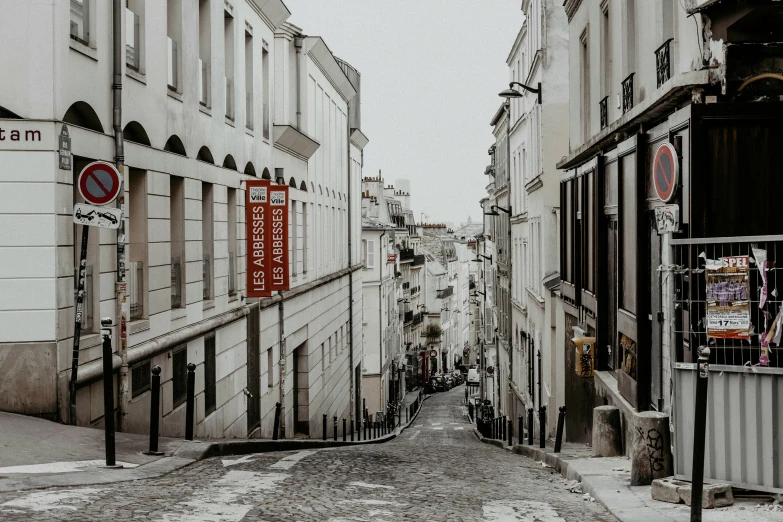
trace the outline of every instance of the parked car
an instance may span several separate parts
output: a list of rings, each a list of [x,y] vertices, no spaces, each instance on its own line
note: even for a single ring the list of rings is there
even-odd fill
[[[474,385],[472,384],[478,385],[480,379],[478,370],[474,368],[470,368],[468,371],[467,377],[467,381],[468,383]]]
[[[448,391],[449,388],[447,382],[444,377],[440,376],[432,377],[430,381],[433,383],[433,387],[435,391],[444,391],[442,392]]]

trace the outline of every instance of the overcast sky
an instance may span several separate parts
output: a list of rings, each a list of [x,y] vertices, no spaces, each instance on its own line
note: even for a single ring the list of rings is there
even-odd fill
[[[480,223],[481,211],[477,200],[484,196],[488,177],[483,174],[489,159],[486,151],[494,141],[489,122],[503,100],[496,94],[507,87],[509,75],[505,61],[523,20],[520,0],[284,0],[292,14],[290,22],[302,28],[305,34],[321,36],[334,54],[357,68],[362,76],[362,130],[370,140],[365,152],[364,176],[375,176],[380,169],[387,184],[399,178],[410,178],[413,207],[417,221],[426,213],[428,222],[451,221],[458,224],[470,216]]]

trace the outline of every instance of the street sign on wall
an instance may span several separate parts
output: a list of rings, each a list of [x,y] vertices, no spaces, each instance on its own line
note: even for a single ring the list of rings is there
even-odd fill
[[[269,231],[269,240],[271,244],[270,270],[272,291],[281,291],[290,289],[289,264],[289,253],[288,222],[290,199],[287,185],[274,185],[269,188],[269,206],[270,210]]]
[[[269,227],[270,223],[269,192],[270,180],[247,180],[246,185],[246,207],[247,268],[246,272],[247,286],[247,297],[268,297],[272,295],[271,288],[270,255]]]
[[[71,139],[66,124],[63,124],[61,130],[59,137],[59,168],[62,170],[71,170]]]
[[[87,203],[100,206],[111,203],[118,196],[120,188],[120,174],[114,166],[106,162],[99,161],[88,164],[80,173],[77,183],[79,191],[82,196]]]
[[[662,143],[656,151],[653,162],[652,174],[654,187],[657,195],[664,202],[669,202],[674,196],[678,182],[678,163],[676,149],[669,143]]]
[[[74,223],[89,226],[111,229],[118,229],[122,218],[122,213],[121,209],[103,207],[86,204],[75,204],[73,218]]]

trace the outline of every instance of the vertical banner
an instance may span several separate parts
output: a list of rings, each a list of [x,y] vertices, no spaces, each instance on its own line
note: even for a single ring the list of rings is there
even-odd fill
[[[718,338],[749,339],[750,333],[749,270],[749,256],[732,256],[722,257],[716,260],[707,260],[706,267],[706,286],[707,300],[706,304],[707,326],[707,334],[709,338]]]
[[[272,295],[271,286],[271,267],[270,263],[271,243],[269,236],[271,223],[270,216],[269,196],[270,180],[247,180],[246,185],[246,203],[245,208],[246,214],[247,268],[246,272],[247,288],[247,298],[268,297]]]
[[[290,286],[289,269],[289,238],[288,233],[289,211],[289,194],[287,185],[274,185],[269,187],[270,229],[269,239],[271,243],[270,255],[271,274],[270,287],[271,291],[279,291],[288,290]]]

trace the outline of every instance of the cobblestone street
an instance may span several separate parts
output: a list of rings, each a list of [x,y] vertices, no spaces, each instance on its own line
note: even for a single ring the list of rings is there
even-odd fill
[[[589,521],[614,520],[601,506],[563,489],[560,475],[536,462],[483,444],[476,439],[464,414],[463,387],[429,398],[414,425],[390,443],[357,447],[260,454],[250,456],[207,459],[158,479],[75,488],[57,488],[0,495],[0,521],[72,520],[95,520],[232,521],[379,521],[410,520],[455,521],[461,520],[512,521]]]

